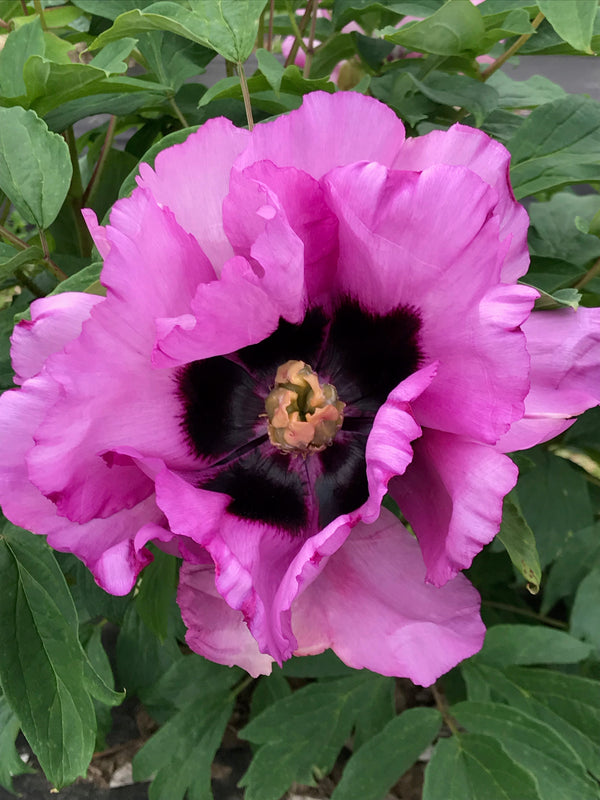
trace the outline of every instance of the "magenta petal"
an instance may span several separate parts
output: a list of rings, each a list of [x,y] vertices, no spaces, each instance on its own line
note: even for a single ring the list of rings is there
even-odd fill
[[[500,219],[501,240],[506,240],[510,247],[503,266],[502,279],[506,282],[514,281],[526,273],[529,263],[527,243],[528,216],[524,208],[515,201],[509,178],[510,153],[505,147],[482,132],[470,127],[456,124],[447,131],[433,131],[426,135],[407,139],[393,165],[394,169],[421,171],[433,165],[443,164],[468,167],[497,191],[497,200],[494,211]]]
[[[83,208],[81,212],[94,242],[102,258],[106,258],[110,250],[110,245],[106,236],[106,228],[99,225],[96,213],[91,209],[87,208]]]
[[[273,659],[259,651],[257,643],[246,625],[241,611],[231,608],[219,594],[216,588],[214,565],[191,565],[185,562],[180,571],[178,593],[177,597],[183,620],[187,627],[186,641],[192,650],[215,662],[229,666],[238,665],[255,677],[271,673]]]
[[[302,107],[267,123],[255,125],[248,146],[234,164],[238,170],[259,161],[270,160],[281,167],[296,167],[318,179],[335,167],[363,160],[373,161],[392,166],[404,142],[404,126],[392,110],[378,101],[355,92],[340,92],[332,95],[322,92],[313,92],[304,96]]]
[[[228,191],[230,173],[233,162],[246,146],[250,136],[249,132],[235,127],[227,118],[209,119],[198,131],[190,135],[184,142],[165,149],[157,155],[153,169],[147,164],[141,164],[138,183],[149,190],[157,203],[170,209],[181,227],[193,235],[218,271],[225,261],[233,255],[232,248],[225,235],[222,218],[222,203]]]
[[[297,655],[315,654],[331,647],[344,662],[355,668],[366,668],[385,675],[408,677],[417,684],[429,686],[442,674],[482,648],[485,630],[479,615],[480,600],[476,591],[461,574],[441,589],[425,584],[425,569],[417,543],[390,512],[383,509],[379,520],[370,526],[360,523],[354,528],[342,548],[330,558],[321,574],[305,589],[293,606],[293,629],[298,641]]]
[[[525,400],[525,416],[513,424],[510,431],[498,441],[498,447],[503,453],[527,448],[548,440],[562,432],[574,422],[574,416],[600,403],[600,309],[581,307],[577,309],[564,309],[553,311],[534,312],[523,325],[531,361],[531,389]]]
[[[453,435],[426,429],[421,439],[416,443],[413,461],[405,474],[390,481],[390,491],[418,538],[427,568],[427,580],[437,586],[441,586],[471,564],[473,558],[498,532],[502,516],[503,497],[515,486],[518,471],[513,462],[490,447],[472,442]]]
[[[264,289],[246,259],[240,256],[233,256],[224,266],[219,279],[199,285],[191,304],[191,313],[165,319],[159,318],[156,323],[157,337],[152,363],[157,367],[172,367],[203,359],[234,352],[238,349],[259,342],[275,330],[279,320],[280,310],[271,297]]]
[[[60,294],[36,300],[30,305],[31,320],[23,320],[16,325],[11,338],[12,346],[11,350],[12,364],[15,371],[15,383],[22,384],[25,380],[38,374],[49,356],[60,351],[80,334],[83,322],[90,317],[91,309],[104,298],[92,294],[65,292]]]

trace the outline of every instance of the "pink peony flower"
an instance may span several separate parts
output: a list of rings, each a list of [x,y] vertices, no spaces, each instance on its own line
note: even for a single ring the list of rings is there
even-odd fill
[[[106,298],[71,292],[35,301],[30,322],[20,322],[13,335],[13,364],[21,387],[0,398],[0,501],[12,522],[46,536],[52,548],[77,554],[109,593],[126,594],[151,556],[145,546],[150,540],[183,558],[178,596],[191,648],[217,662],[241,665],[254,675],[270,672],[272,662],[331,648],[348,664],[426,684],[481,647],[484,635],[477,592],[460,573],[499,530],[503,498],[516,482],[517,468],[504,453],[546,440],[570,426],[574,415],[598,403],[600,311],[587,309],[531,313],[537,291],[516,282],[527,270],[527,214],[515,201],[508,182],[508,151],[480,131],[459,125],[405,142],[403,126],[391,109],[363,95],[313,93],[298,110],[248,131],[217,118],[140,169],[139,188],[115,205],[106,229],[87,211],[87,220],[103,258]],[[380,503],[387,490],[397,500],[417,539]]]

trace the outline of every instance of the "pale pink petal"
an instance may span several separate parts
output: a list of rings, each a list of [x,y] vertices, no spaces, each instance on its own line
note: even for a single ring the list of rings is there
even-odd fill
[[[502,453],[525,449],[550,439],[567,429],[574,421],[573,417],[600,403],[600,309],[580,307],[576,309],[534,312],[523,325],[527,341],[527,348],[531,357],[531,389],[525,400],[525,417],[513,424],[510,430],[497,444]]]
[[[63,347],[79,335],[84,321],[89,318],[92,308],[104,298],[92,294],[65,292],[60,294],[35,300],[30,306],[31,320],[22,320],[15,326],[11,339],[12,346],[11,353],[12,364],[16,374],[14,379],[16,384],[22,384],[25,380],[38,374],[41,370],[47,358],[52,354],[61,351]]]
[[[184,561],[179,576],[179,585],[177,597],[183,620],[187,627],[186,640],[191,649],[212,661],[229,666],[238,665],[255,677],[271,673],[273,659],[269,656],[261,653],[245,622],[241,611],[231,608],[219,594],[215,585],[215,571],[212,565],[190,565]]]
[[[248,345],[257,343],[271,334],[277,327],[280,315],[280,309],[263,287],[247,260],[240,256],[233,256],[223,267],[219,280],[200,284],[191,302],[191,312],[170,318],[158,318],[156,322],[157,339],[151,362],[156,367],[172,367],[215,356],[230,353]]]
[[[366,668],[385,675],[409,677],[415,684],[431,685],[442,674],[481,648],[485,631],[479,615],[480,597],[462,575],[442,588],[425,585],[425,570],[418,544],[391,513],[383,509],[377,523],[370,525],[360,523],[355,527],[342,548],[330,557],[323,571],[297,599],[293,607],[293,629],[298,641],[297,655],[315,654],[331,647],[343,661],[353,668]]]
[[[528,225],[528,217],[524,208],[515,201],[509,178],[510,153],[505,147],[479,130],[456,123],[447,131],[433,131],[426,135],[407,139],[393,165],[394,169],[421,171],[433,165],[442,164],[467,167],[496,189],[497,199],[494,210],[500,220],[500,238],[510,245],[503,267],[502,278],[505,282],[514,281],[526,273],[529,263],[529,258],[526,241]],[[461,194],[460,203],[465,199]]]
[[[437,586],[441,586],[471,564],[473,558],[498,532],[502,516],[503,497],[515,486],[518,471],[513,462],[490,447],[437,431],[425,429],[422,438],[415,443],[413,460],[405,474],[391,480],[390,491],[418,538],[427,568],[427,580]]]
[[[148,164],[141,164],[138,182],[141,186],[148,188],[158,203],[171,209],[180,225],[195,237],[217,271],[234,253],[224,233],[222,218],[222,202],[228,191],[230,170],[235,159],[247,145],[250,135],[248,131],[237,128],[226,118],[209,119],[197,132],[190,135],[184,142],[165,149],[157,155],[153,170]]]
[[[304,96],[302,107],[267,123],[255,125],[248,147],[235,162],[236,168],[241,169],[257,161],[270,160],[279,166],[291,166],[303,170],[318,179],[335,167],[363,160],[375,161],[392,166],[404,142],[404,126],[391,109],[378,101],[355,92],[342,92],[332,95],[322,92],[314,92]]]

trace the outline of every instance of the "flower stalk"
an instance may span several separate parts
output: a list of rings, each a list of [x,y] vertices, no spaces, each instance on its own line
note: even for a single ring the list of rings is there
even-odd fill
[[[241,87],[244,103],[248,124],[248,129],[252,132],[254,125],[249,90],[245,73],[241,60],[237,65],[238,73],[240,80]]]
[[[529,33],[521,36],[514,42],[512,46],[508,49],[486,69],[482,71],[480,78],[483,82],[486,80],[500,68],[509,59],[530,39],[533,33]],[[540,11],[531,23],[533,28],[537,29],[545,17]]]

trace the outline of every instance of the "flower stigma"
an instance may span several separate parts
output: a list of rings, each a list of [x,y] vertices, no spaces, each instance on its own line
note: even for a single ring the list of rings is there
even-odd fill
[[[277,370],[274,387],[266,399],[265,404],[268,420],[268,434],[270,442],[284,453],[306,456],[310,453],[322,451],[331,444],[343,422],[343,410],[346,404],[339,400],[336,388],[331,384],[325,383],[321,384],[318,376],[307,363],[300,360],[290,360],[280,366]]]

